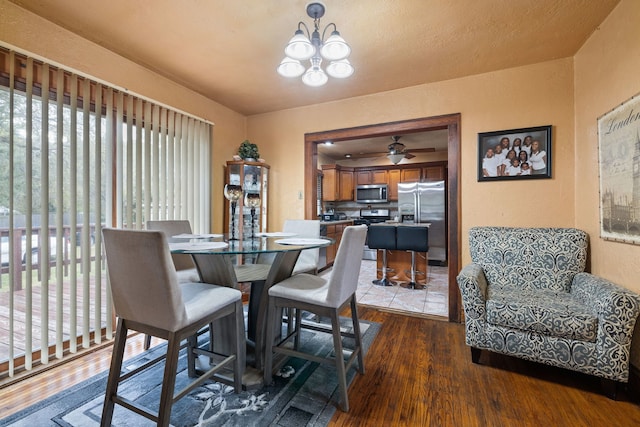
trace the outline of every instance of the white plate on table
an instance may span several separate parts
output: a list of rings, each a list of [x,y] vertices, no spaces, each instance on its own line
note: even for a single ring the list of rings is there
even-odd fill
[[[298,235],[296,233],[286,232],[263,232],[261,233],[257,233],[256,235],[260,237],[290,237]]]
[[[301,246],[310,245],[315,245],[329,243],[328,239],[306,238],[288,238],[284,239],[280,239],[275,241],[275,243],[286,245],[297,245]]]
[[[228,243],[224,242],[192,242],[188,243],[169,243],[170,250],[196,251],[205,250],[221,249],[228,247]]]
[[[193,239],[212,238],[219,238],[223,236],[222,234],[195,234],[184,233],[176,235],[170,237],[180,239]]]

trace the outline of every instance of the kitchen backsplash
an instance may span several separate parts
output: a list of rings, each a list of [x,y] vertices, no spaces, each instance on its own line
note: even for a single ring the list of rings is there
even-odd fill
[[[324,202],[324,212],[340,213],[344,213],[348,219],[360,217],[360,209],[390,209],[390,217],[392,218],[398,215],[398,206],[397,202],[366,204],[362,204],[348,201],[350,202]]]

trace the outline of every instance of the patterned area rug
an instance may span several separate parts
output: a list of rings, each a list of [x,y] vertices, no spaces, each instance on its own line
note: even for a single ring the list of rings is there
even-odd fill
[[[335,367],[290,357],[274,379],[274,385],[234,395],[233,388],[213,381],[202,385],[176,403],[172,409],[171,426],[326,426],[338,407],[339,396]],[[103,373],[0,421],[0,426],[68,426],[79,427],[99,425],[106,385],[107,373]],[[162,362],[122,384],[118,392],[144,406],[157,410],[164,365]],[[301,349],[320,355],[332,354],[332,335],[303,329],[301,340]],[[113,420],[113,426],[150,426],[155,424],[147,419],[116,405]],[[165,343],[125,362],[122,370],[130,370],[165,351]],[[368,349],[380,328],[380,324],[361,321],[364,350]],[[180,360],[176,391],[189,381],[186,371],[186,356],[183,351]],[[352,381],[356,373],[355,367],[348,371],[348,383]],[[354,340],[343,339],[345,349],[352,348]],[[345,329],[352,329],[350,320],[344,320]]]

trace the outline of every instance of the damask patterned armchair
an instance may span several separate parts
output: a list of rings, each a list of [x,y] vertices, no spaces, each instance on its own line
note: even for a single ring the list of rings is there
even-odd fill
[[[640,296],[606,280],[584,272],[587,257],[588,235],[581,230],[569,228],[531,228],[475,227],[470,230],[469,238],[472,263],[463,268],[457,278],[462,297],[465,320],[466,342],[471,347],[472,361],[477,364],[482,349],[569,369],[601,377],[606,395],[614,399],[618,383],[628,383],[631,339],[640,309]]]

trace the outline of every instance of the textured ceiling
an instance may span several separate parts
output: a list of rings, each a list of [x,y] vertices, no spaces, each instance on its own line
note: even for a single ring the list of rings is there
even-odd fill
[[[572,56],[620,0],[364,0],[358,1],[324,0],[327,9],[320,28],[333,21],[353,50],[350,59],[356,70],[353,76],[344,80],[331,79],[325,86],[318,88],[305,87],[299,79],[286,79],[276,74],[276,68],[283,56],[283,49],[302,19],[309,26],[312,22],[304,10],[308,0],[135,0],[11,0],[16,4],[75,33],[200,93],[242,114],[249,115],[331,101]]]

